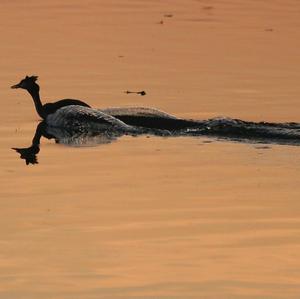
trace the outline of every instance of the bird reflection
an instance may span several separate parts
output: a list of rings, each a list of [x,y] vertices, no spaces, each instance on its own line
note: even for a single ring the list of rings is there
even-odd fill
[[[46,136],[51,138],[51,137],[45,134],[45,124],[44,122],[40,122],[37,127],[36,130],[35,134],[32,141],[32,145],[30,147],[24,148],[11,148],[14,150],[18,153],[20,154],[20,158],[26,161],[26,165],[33,164],[38,164],[37,155],[39,153],[40,149],[40,140],[42,136],[46,135]]]
[[[105,130],[99,132],[95,132],[80,130],[65,130],[60,128],[56,128],[47,126],[46,122],[42,121],[37,125],[34,137],[33,137],[31,146],[25,148],[21,148],[13,147],[12,149],[20,154],[20,159],[25,160],[26,165],[33,164],[38,164],[37,156],[40,151],[40,141],[42,137],[49,139],[54,139],[56,143],[63,144],[76,147],[93,146],[110,143],[115,140],[123,134],[114,132],[113,134],[107,130],[103,129]]]
[[[33,164],[38,164],[37,155],[39,153],[40,149],[39,145],[33,145],[27,148],[11,148],[20,154],[20,158],[25,160],[26,164],[26,165]]]
[[[268,144],[276,144],[300,146],[300,123],[267,123],[263,122],[257,123],[227,118],[218,118],[210,119],[203,121],[193,122],[191,127],[189,121],[180,119],[147,117],[141,117],[134,115],[125,115],[123,120],[129,119],[132,125],[135,121],[134,130],[128,131],[113,127],[109,124],[82,126],[66,127],[68,128],[50,126],[44,121],[40,122],[37,126],[35,134],[32,140],[31,146],[24,148],[13,148],[27,164],[38,164],[37,156],[40,151],[40,143],[41,137],[49,139],[54,139],[56,143],[62,144],[75,147],[92,146],[109,143],[124,135],[136,136],[145,135],[167,137],[179,137],[188,136],[192,137],[209,136],[217,140],[259,144],[263,143]],[[139,126],[142,119],[144,127]],[[160,125],[160,129],[154,127]]]

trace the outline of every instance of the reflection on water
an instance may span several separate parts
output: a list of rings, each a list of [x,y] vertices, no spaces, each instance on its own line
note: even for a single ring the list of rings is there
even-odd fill
[[[35,134],[32,140],[31,146],[26,148],[12,148],[20,154],[20,158],[25,160],[27,164],[38,164],[37,155],[40,150],[40,140],[42,136],[48,139],[55,139],[56,143],[64,144],[70,146],[93,146],[109,143],[124,135],[129,135],[136,136],[146,134],[159,136],[182,137],[212,136],[220,139],[240,142],[253,143],[268,143],[292,145],[300,145],[300,124],[294,123],[268,123],[262,122],[258,123],[226,118],[218,118],[202,121],[197,121],[185,120],[174,118],[166,118],[140,117],[139,114],[126,114],[126,119],[130,124],[135,123],[142,125],[144,120],[144,127],[140,126],[135,127],[129,126],[130,130],[119,130],[111,126],[97,126],[86,123],[88,119],[80,126],[66,128],[49,126],[46,121],[42,121],[37,125]],[[188,124],[186,128],[181,127],[184,122]],[[118,108],[119,113],[122,108]],[[145,127],[150,125],[151,123],[152,127]],[[109,112],[110,108],[105,111]],[[72,108],[74,106],[67,106]]]
[[[300,122],[300,65],[299,54],[300,4],[298,0],[275,1],[151,0],[68,0],[0,1],[1,59],[0,160],[0,298],[7,299],[230,299],[298,299],[300,292],[300,212],[299,196],[300,158],[298,142],[297,124],[285,122]],[[37,146],[16,152],[10,149],[31,147],[37,119],[31,99],[20,92],[14,92],[7,87],[24,74],[40,74],[43,89],[41,95],[44,102],[70,97],[81,99],[109,114],[103,107],[130,106],[155,107],[186,119],[208,120],[202,128],[195,127],[167,138],[146,133],[134,138],[130,136],[116,136],[117,141],[95,147],[77,148],[85,142],[77,135],[57,132],[53,127],[43,131],[53,139],[40,138],[40,154]],[[39,167],[26,167],[24,162],[34,162],[38,156]],[[127,91],[146,91],[146,96],[123,93]],[[100,137],[90,134],[89,146]],[[231,119],[214,119],[218,116],[227,116]],[[128,122],[128,116],[123,116],[123,121]],[[245,123],[235,118],[254,122]],[[66,145],[55,144],[55,140]]]
[[[25,160],[26,161],[26,165],[31,164],[36,164],[38,163],[37,158],[37,154],[39,153],[40,149],[39,145],[37,146],[33,145],[27,148],[11,148],[13,149],[20,154],[20,158]]]
[[[46,122],[42,121],[37,125],[34,137],[33,137],[31,146],[26,148],[11,148],[20,154],[20,158],[25,160],[26,164],[38,164],[37,155],[40,151],[40,140],[42,136],[48,139],[55,139],[55,142],[58,143],[73,146],[91,146],[109,143],[117,139],[117,133],[112,134],[108,134],[106,130],[97,133],[88,131],[84,133],[81,131],[70,131],[62,128],[56,127],[51,127],[47,126]]]

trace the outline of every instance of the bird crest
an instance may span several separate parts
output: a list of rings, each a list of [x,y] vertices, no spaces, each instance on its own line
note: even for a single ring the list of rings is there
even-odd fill
[[[38,80],[38,76],[32,75],[34,76],[28,76],[28,75],[24,78],[27,80],[33,80],[31,81],[36,82]]]

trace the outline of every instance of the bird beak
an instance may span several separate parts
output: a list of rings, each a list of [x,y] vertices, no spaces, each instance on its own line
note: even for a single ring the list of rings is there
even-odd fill
[[[11,87],[12,89],[21,88],[20,83],[12,86]]]

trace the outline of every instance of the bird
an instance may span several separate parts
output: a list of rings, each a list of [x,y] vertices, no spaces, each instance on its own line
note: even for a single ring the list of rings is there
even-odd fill
[[[136,132],[136,127],[151,129],[176,131],[190,127],[194,127],[199,125],[199,121],[182,119],[157,109],[145,107],[129,107],[98,109],[93,108],[83,101],[75,99],[64,99],[54,102],[42,104],[40,96],[40,88],[37,82],[39,76],[27,76],[17,84],[10,87],[13,89],[26,89],[32,98],[37,112],[40,117],[45,120],[46,124],[54,127],[73,128],[77,126],[83,127],[95,130],[99,129],[100,124],[102,129],[104,124],[111,128],[124,130],[128,132]]]
[[[34,102],[36,110],[42,120],[38,126],[32,145],[28,148],[14,148],[28,164],[32,164],[37,163],[36,156],[39,151],[39,141],[42,136],[48,138],[55,138],[56,142],[73,144],[76,139],[76,144],[80,144],[82,140],[91,136],[99,136],[100,143],[110,142],[125,134],[136,136],[144,134],[163,136],[216,136],[222,138],[228,138],[236,141],[249,140],[269,143],[299,145],[300,143],[300,124],[292,122],[286,123],[276,123],[244,121],[239,119],[233,119],[226,117],[220,117],[204,120],[195,120],[183,119],[153,108],[141,107],[112,107],[104,109],[97,109],[80,100],[74,99],[64,99],[51,103],[42,104],[39,92],[41,87],[36,83],[38,76],[27,76],[17,84],[10,87],[16,89],[20,88],[28,91]]]
[[[103,126],[109,126],[115,129],[119,129],[132,131],[131,127],[120,120],[110,115],[105,113],[98,109],[94,109],[89,105],[81,100],[73,99],[64,99],[50,103],[42,104],[39,91],[40,91],[40,86],[35,82],[38,80],[38,76],[32,75],[34,76],[27,76],[17,84],[11,86],[12,89],[16,89],[20,88],[28,91],[32,98],[38,115],[45,121],[48,126],[70,128],[70,129],[81,128],[86,128],[95,130],[99,129],[103,130]]]

